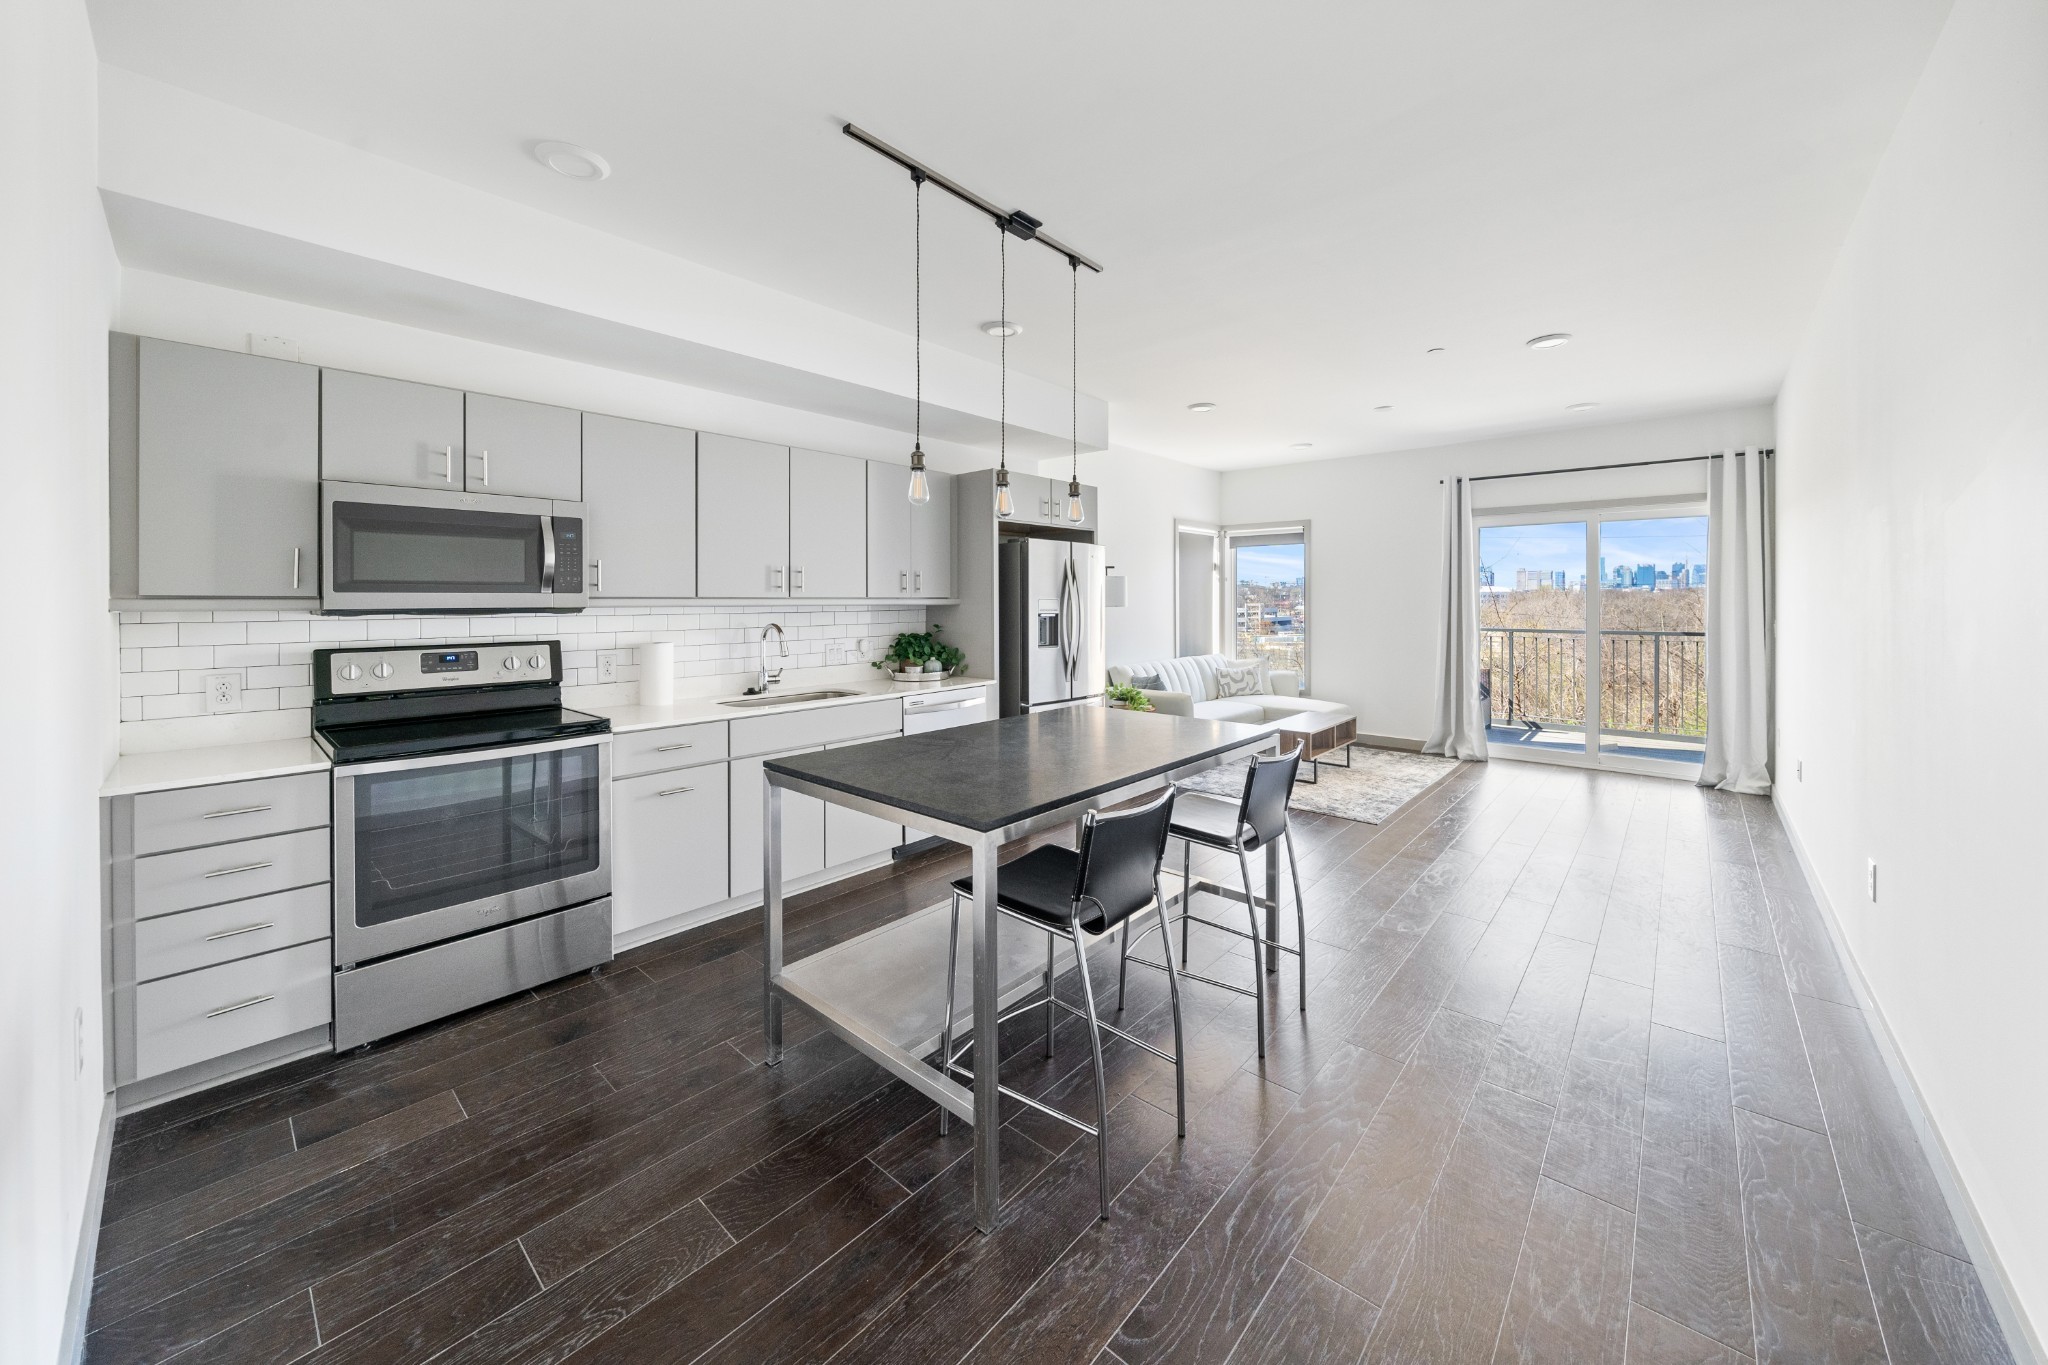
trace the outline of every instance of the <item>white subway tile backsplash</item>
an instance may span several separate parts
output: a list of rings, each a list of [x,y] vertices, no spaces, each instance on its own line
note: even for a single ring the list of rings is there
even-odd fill
[[[598,685],[597,655],[602,651],[622,651],[615,680],[629,696],[641,674],[638,646],[654,641],[674,642],[678,677],[739,679],[757,668],[760,630],[771,621],[783,626],[790,652],[770,665],[795,670],[876,659],[894,633],[923,627],[921,607],[737,607],[731,604],[684,604],[652,609],[606,606],[564,616],[386,616],[335,618],[294,611],[120,612],[122,750],[134,752],[306,734],[313,697],[311,661],[314,649],[446,641],[560,640],[567,684]],[[233,672],[242,682],[240,713],[205,714],[205,676]]]

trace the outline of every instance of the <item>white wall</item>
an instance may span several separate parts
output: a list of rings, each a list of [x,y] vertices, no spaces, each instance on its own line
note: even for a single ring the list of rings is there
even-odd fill
[[[1307,520],[1311,527],[1308,581],[1310,690],[1318,697],[1344,702],[1357,710],[1361,733],[1420,742],[1431,730],[1439,630],[1437,594],[1442,560],[1442,478],[1703,455],[1714,449],[1768,445],[1772,439],[1771,410],[1762,405],[1498,439],[1228,473],[1222,481],[1222,519],[1233,524]],[[1559,477],[1557,497],[1581,496],[1586,482]]]
[[[95,60],[84,5],[76,0],[13,0],[0,8],[0,129],[10,150],[9,180],[0,225],[0,455],[7,473],[11,634],[34,649],[0,671],[0,712],[12,721],[0,797],[0,1040],[0,1362],[46,1362],[56,1359],[105,1098],[101,1043],[97,787],[114,753],[113,628],[106,611],[106,329],[116,274],[95,188]],[[82,1050],[73,1025],[82,1014]]]
[[[2048,599],[2042,594],[2048,476],[2048,6],[2037,0],[1958,0],[1854,227],[1779,400],[1778,803],[1807,854],[2027,1315],[2048,1323],[2048,1094],[2038,1082],[2048,1023],[2041,1004],[2048,924],[2038,852],[2047,809],[2030,724],[2048,662]],[[1863,890],[1867,857],[1880,859],[1880,899],[1872,905]]]
[[[1081,481],[1098,489],[1099,542],[1105,546],[1107,562],[1126,579],[1127,605],[1107,611],[1107,651],[1109,663],[1168,657],[1175,653],[1174,604],[1174,521],[1219,522],[1222,474],[1148,453],[1112,447],[1109,451],[1080,456]],[[1071,470],[1069,461],[1044,461],[1038,471],[1064,481]]]

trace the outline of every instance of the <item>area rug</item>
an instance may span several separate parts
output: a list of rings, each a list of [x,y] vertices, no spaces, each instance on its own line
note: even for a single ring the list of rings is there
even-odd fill
[[[1339,762],[1318,764],[1319,781],[1310,783],[1306,771],[1296,780],[1290,803],[1291,809],[1334,816],[1370,824],[1380,824],[1458,766],[1458,760],[1410,752],[1357,746],[1353,747],[1350,769]],[[1182,787],[1234,800],[1242,797],[1248,760],[1224,765],[1182,781]]]

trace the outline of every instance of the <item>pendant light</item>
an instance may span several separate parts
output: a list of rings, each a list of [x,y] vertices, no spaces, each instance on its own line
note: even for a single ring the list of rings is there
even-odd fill
[[[1072,279],[1070,294],[1070,428],[1072,459],[1067,493],[1066,516],[1069,522],[1079,524],[1086,518],[1078,474],[1078,278],[1079,262],[1070,256],[1069,260]]]
[[[921,506],[930,502],[930,490],[921,443],[922,398],[921,393],[921,204],[922,188],[927,176],[921,171],[913,171],[914,193],[914,382],[915,427],[914,446],[911,455],[908,497],[911,504]]]
[[[1007,346],[1009,329],[1005,328],[999,337],[999,465],[996,474],[996,515],[1003,520],[1015,514],[1006,462],[1007,412]],[[1009,233],[1002,222],[997,223],[999,239],[999,291],[1000,305],[998,317],[1007,321],[1007,240]]]

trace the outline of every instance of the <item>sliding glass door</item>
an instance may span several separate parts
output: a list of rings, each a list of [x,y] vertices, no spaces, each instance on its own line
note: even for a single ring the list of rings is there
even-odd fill
[[[1497,757],[1534,758],[1680,775],[1699,763],[1707,723],[1705,680],[1706,515],[1692,503],[1649,507],[1546,510],[1542,513],[1480,517],[1477,594],[1483,688],[1489,699],[1488,751]]]

